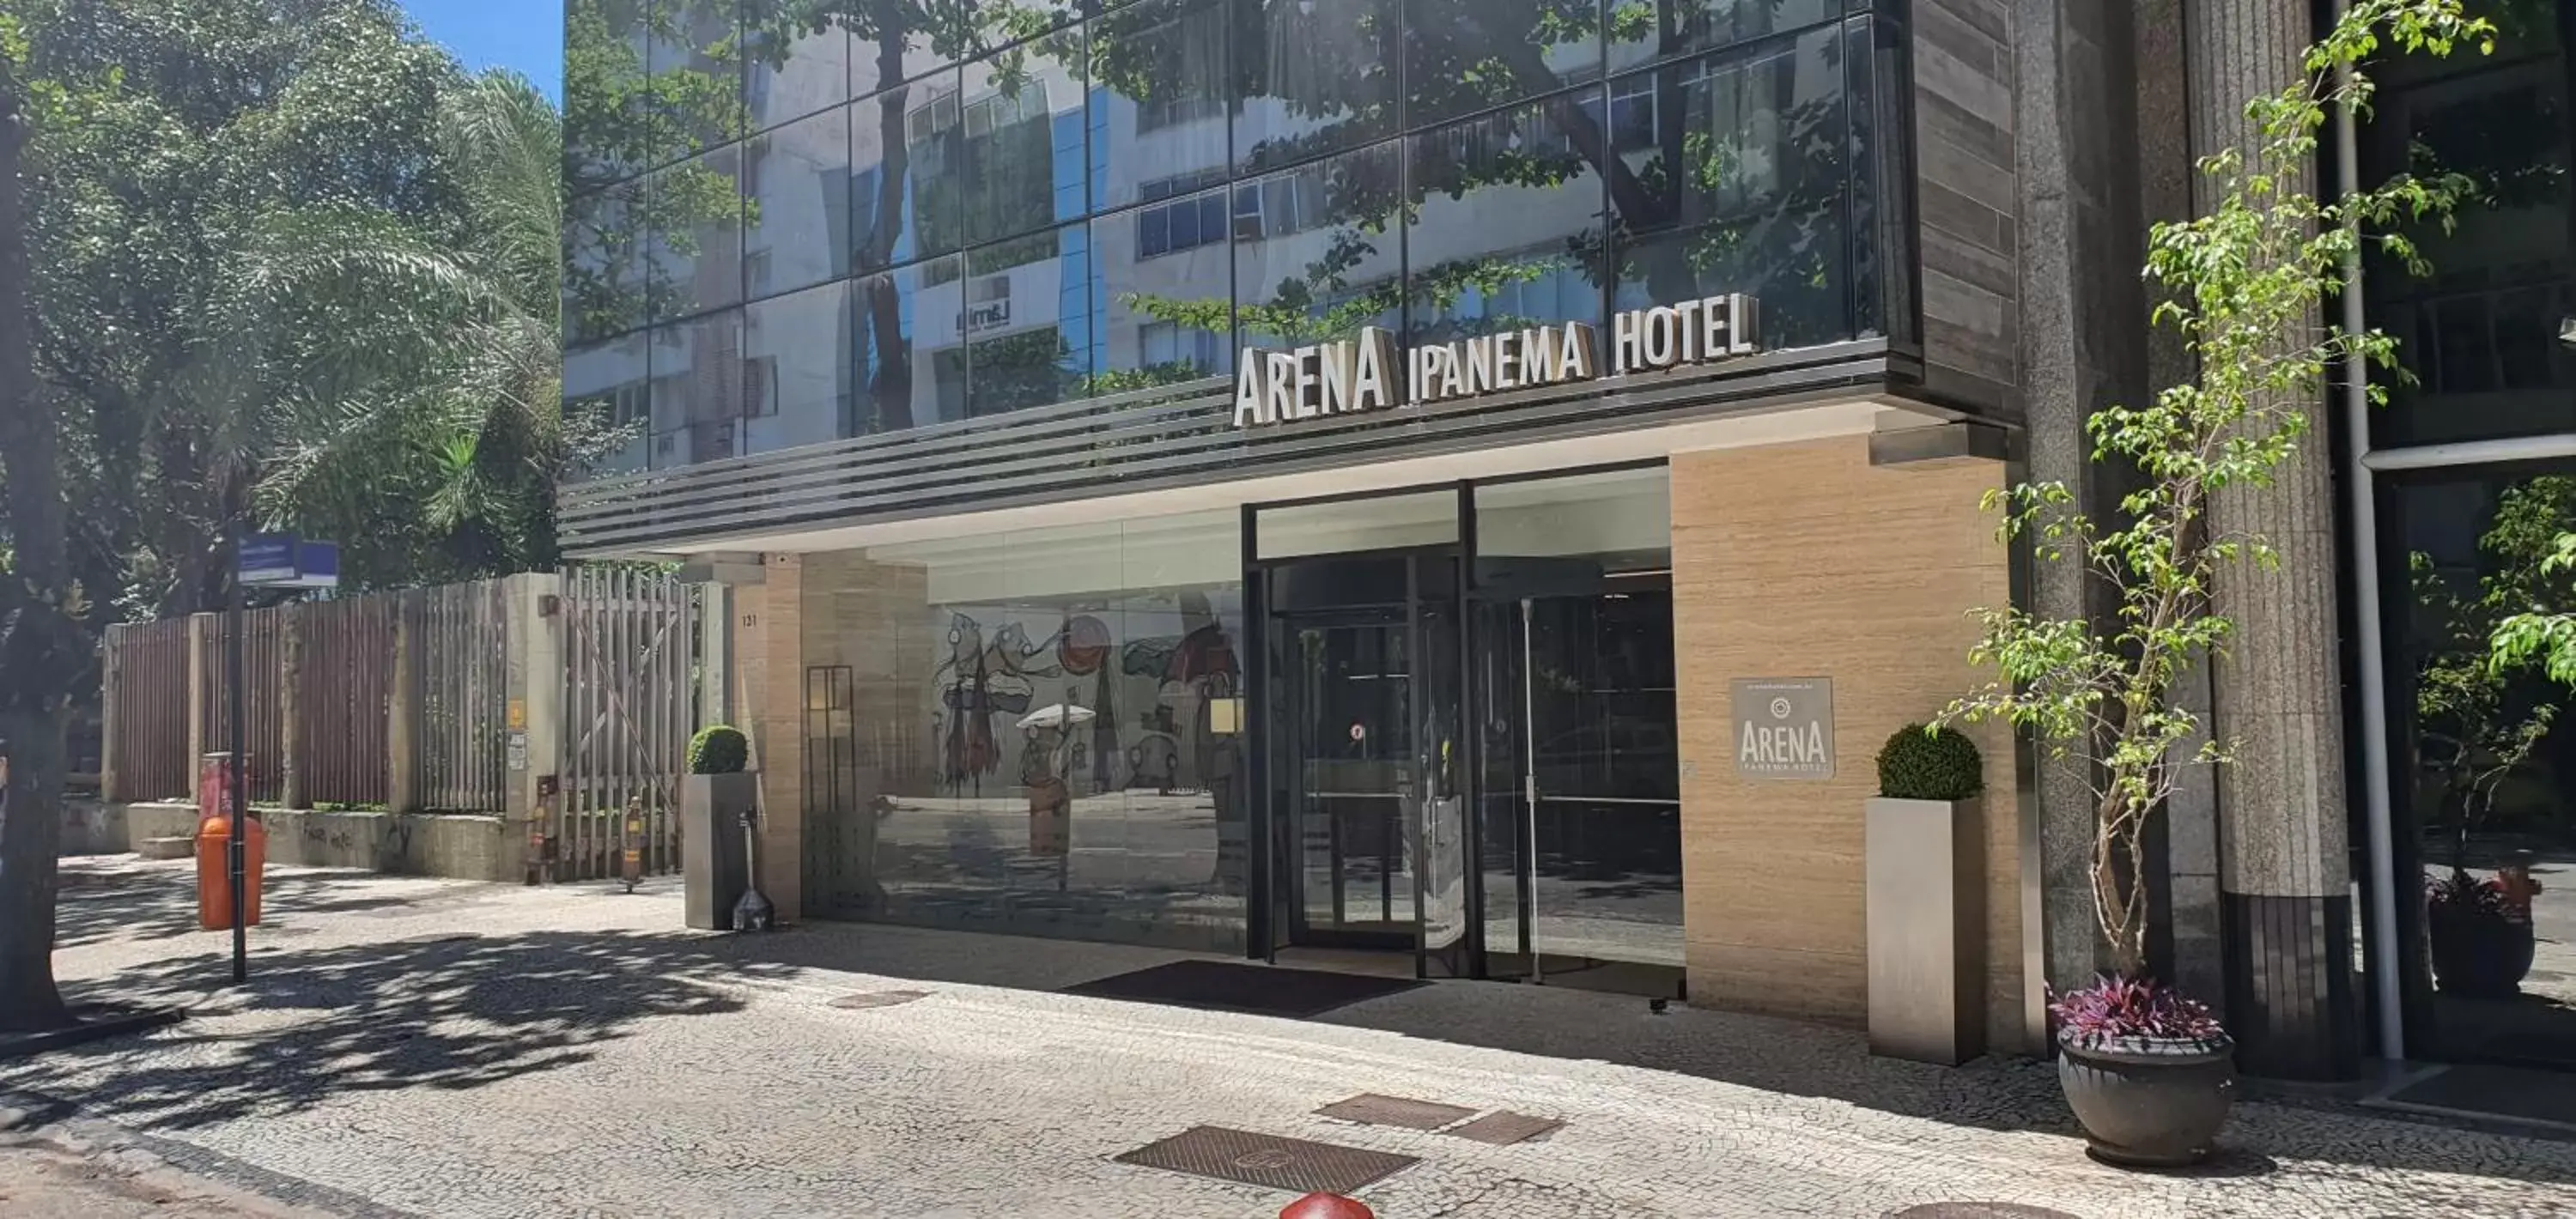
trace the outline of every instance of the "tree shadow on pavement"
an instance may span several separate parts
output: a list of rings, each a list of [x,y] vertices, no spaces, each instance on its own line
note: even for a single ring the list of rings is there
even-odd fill
[[[311,949],[269,949],[254,958],[247,986],[208,996],[228,980],[229,961],[219,952],[158,960],[72,990],[83,998],[110,995],[122,1002],[202,1004],[205,1015],[143,1042],[97,1043],[35,1059],[30,1087],[53,1075],[86,1107],[163,1129],[183,1129],[295,1110],[343,1093],[422,1087],[466,1089],[590,1061],[602,1043],[625,1036],[646,1019],[739,1012],[744,999],[708,984],[786,972],[781,967],[718,960],[692,946],[697,937],[636,933],[541,932],[488,938],[472,934]]]

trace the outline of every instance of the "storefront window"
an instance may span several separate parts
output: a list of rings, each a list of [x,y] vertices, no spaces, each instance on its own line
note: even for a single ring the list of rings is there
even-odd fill
[[[1241,714],[1243,614],[1239,515],[1223,512],[867,548],[805,557],[801,577],[807,689],[807,901],[823,912],[895,922],[1231,951],[1243,948],[1250,857]]]
[[[2417,937],[2411,976],[2415,1055],[2576,1063],[2576,811],[2576,693],[2532,669],[2499,671],[2488,661],[2488,638],[2504,615],[2527,610],[2562,613],[2576,610],[2576,577],[2541,570],[2559,535],[2576,529],[2576,468],[2406,482],[2387,490],[2383,528],[2399,561],[2391,569],[2391,721],[2404,855],[2421,888],[2409,922]]]

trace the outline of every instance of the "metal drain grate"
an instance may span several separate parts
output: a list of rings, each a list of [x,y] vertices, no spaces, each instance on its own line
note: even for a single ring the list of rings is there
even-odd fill
[[[1403,1127],[1420,1130],[1436,1130],[1474,1115],[1474,1109],[1425,1101],[1374,1094],[1363,1094],[1324,1106],[1314,1112],[1321,1116],[1365,1124]]]
[[[1506,1146],[1551,1134],[1565,1125],[1562,1121],[1507,1111],[1498,1111],[1444,1132],[1450,1135],[1496,1146]]]
[[[1180,1134],[1114,1157],[1116,1162],[1297,1193],[1327,1192],[1348,1195],[1417,1163],[1419,1158],[1211,1126],[1196,1126]]]
[[[876,992],[860,992],[846,995],[827,1001],[829,1007],[847,1010],[863,1010],[895,1006],[927,998],[930,992],[903,990],[891,990]]]
[[[2074,1215],[2058,1210],[2021,1204],[1986,1202],[1941,1202],[1908,1207],[1888,1213],[1884,1219],[2078,1219]]]

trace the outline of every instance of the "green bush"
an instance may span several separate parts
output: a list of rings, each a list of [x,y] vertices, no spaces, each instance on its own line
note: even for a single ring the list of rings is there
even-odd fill
[[[1877,757],[1881,796],[1890,798],[1953,801],[1977,795],[1983,787],[1980,756],[1974,743],[1959,732],[1913,724],[1891,735]]]
[[[742,772],[748,763],[748,740],[741,731],[728,725],[712,725],[700,731],[691,741],[688,752],[689,771],[694,774],[728,774]]]

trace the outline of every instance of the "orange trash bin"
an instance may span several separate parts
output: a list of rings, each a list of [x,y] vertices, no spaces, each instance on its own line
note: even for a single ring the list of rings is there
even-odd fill
[[[231,831],[228,817],[220,812],[202,818],[196,838],[196,853],[201,927],[206,930],[228,930],[232,925],[230,881],[226,857]],[[265,829],[255,817],[244,818],[246,847],[244,866],[244,926],[260,923],[261,880],[265,853]]]

